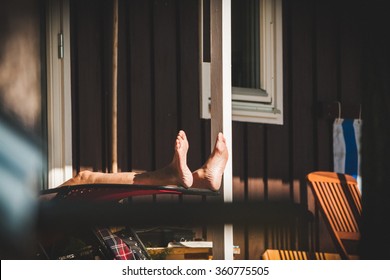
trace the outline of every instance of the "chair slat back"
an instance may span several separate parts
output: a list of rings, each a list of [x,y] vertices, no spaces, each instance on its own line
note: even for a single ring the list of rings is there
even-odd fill
[[[318,252],[311,253],[307,251],[291,250],[268,249],[262,254],[261,259],[264,260],[339,260],[341,259],[340,255],[336,253]]]
[[[354,240],[355,241],[360,239],[360,232],[359,225],[362,209],[360,192],[358,188],[356,180],[351,175],[328,172],[317,171],[307,175],[307,180],[313,191],[314,196],[321,212],[324,216],[324,220],[328,227],[331,235],[336,244],[335,244],[343,258],[349,258],[349,254],[343,242],[344,239]]]

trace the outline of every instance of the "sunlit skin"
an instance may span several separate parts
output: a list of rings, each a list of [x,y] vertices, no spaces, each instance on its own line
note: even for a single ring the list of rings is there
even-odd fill
[[[166,166],[160,169],[154,171],[139,173],[133,172],[106,173],[87,171],[83,171],[64,183],[60,186],[68,185],[93,184],[127,184],[150,185],[178,185],[186,188],[195,187],[193,188],[209,189],[216,192],[220,189],[222,178],[228,159],[228,153],[225,136],[219,132],[215,142],[214,148],[207,161],[196,171],[192,172],[187,165],[187,155],[189,147],[189,143],[186,135],[184,131],[180,130],[177,135],[174,145],[174,151],[172,161]]]

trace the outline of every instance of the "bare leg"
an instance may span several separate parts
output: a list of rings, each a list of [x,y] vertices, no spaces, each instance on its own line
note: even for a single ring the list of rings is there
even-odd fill
[[[210,189],[214,191],[218,191],[220,189],[222,177],[228,158],[228,152],[226,144],[226,140],[222,133],[219,133],[217,137],[215,145],[211,155],[203,166],[197,170],[193,172],[193,187],[196,188]]]
[[[60,186],[68,186],[88,184],[134,184],[134,177],[137,173],[133,172],[109,173],[95,172],[86,170],[80,172],[74,177],[61,184]]]
[[[222,133],[218,134],[212,153],[204,165],[200,168],[192,173],[187,166],[187,152],[189,148],[189,144],[184,131],[180,131],[177,136],[174,148],[174,155],[170,164],[163,168],[155,171],[142,173],[129,172],[113,173],[103,173],[99,172],[83,171],[73,178],[62,184],[63,185],[94,184],[104,183],[111,184],[129,184],[152,185],[180,185],[187,188],[191,186],[195,188],[210,189],[214,191],[218,191],[220,187],[223,173],[228,159],[228,151],[226,145],[226,140]]]
[[[191,186],[193,182],[192,174],[187,165],[187,152],[189,148],[189,144],[186,135],[183,130],[178,132],[174,148],[174,155],[170,164],[161,169],[154,171],[142,173],[129,172],[111,173],[106,173],[86,171],[82,171],[78,175],[62,184],[63,185],[96,184],[129,184],[152,185],[180,185],[187,188]]]

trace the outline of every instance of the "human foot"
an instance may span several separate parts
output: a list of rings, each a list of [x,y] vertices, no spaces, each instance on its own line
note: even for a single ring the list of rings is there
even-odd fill
[[[191,172],[187,165],[187,154],[189,147],[189,143],[186,135],[184,131],[180,130],[177,136],[174,148],[174,154],[173,159],[170,165],[173,171],[173,175],[177,178],[177,184],[187,188],[191,187],[193,183],[193,177]]]
[[[226,140],[222,133],[219,133],[217,137],[214,149],[205,164],[199,169],[193,172],[193,188],[203,188],[210,189],[214,191],[218,191],[220,189],[222,177],[228,158],[228,152],[226,144]]]
[[[187,165],[187,153],[189,148],[189,144],[185,132],[181,130],[178,134],[175,142],[174,149],[174,154],[171,163],[164,167],[164,168],[149,172],[140,173],[135,175],[133,181],[135,184],[150,185],[179,185],[187,188],[191,187],[193,183],[193,179],[192,174],[190,170]]]

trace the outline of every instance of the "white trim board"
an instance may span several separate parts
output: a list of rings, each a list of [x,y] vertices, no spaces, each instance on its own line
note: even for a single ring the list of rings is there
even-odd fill
[[[47,40],[47,113],[48,135],[48,188],[53,188],[59,185],[68,179],[72,177],[72,130],[71,107],[71,84],[70,61],[70,27],[69,4],[68,0],[53,0],[47,2],[47,26],[46,30]],[[59,46],[60,42],[62,46]]]

